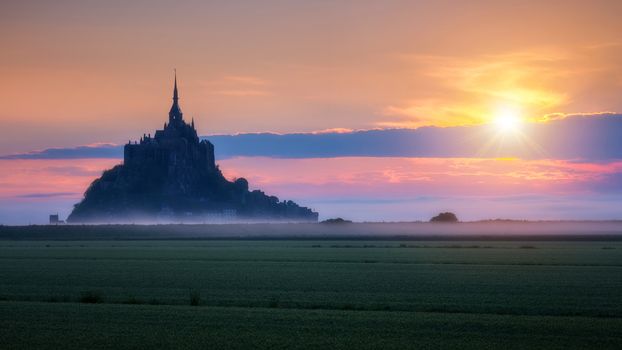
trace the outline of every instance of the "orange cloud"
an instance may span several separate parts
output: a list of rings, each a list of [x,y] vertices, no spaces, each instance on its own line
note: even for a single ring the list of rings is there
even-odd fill
[[[564,68],[551,69],[565,62],[569,59],[565,54],[542,50],[533,50],[526,52],[517,52],[494,55],[482,55],[470,57],[458,56],[435,56],[415,54],[409,55],[400,55],[396,58],[404,60],[429,81],[429,90],[398,105],[388,105],[383,112],[385,116],[398,116],[402,119],[395,121],[387,120],[377,123],[382,126],[416,127],[422,125],[446,126],[485,123],[494,118],[495,109],[499,106],[511,106],[520,108],[526,116],[539,115],[544,111],[560,107],[567,101],[567,97],[558,82],[570,73]]]
[[[121,143],[163,124],[170,104],[172,66],[179,68],[181,104],[188,117],[193,115],[202,134],[275,131],[280,133],[338,128],[357,129],[475,124],[489,121],[499,104],[517,105],[530,120],[555,113],[573,113],[577,111],[622,111],[622,49],[619,36],[622,25],[617,15],[622,9],[619,1],[566,1],[562,12],[558,3],[539,1],[517,3],[483,1],[455,2],[297,2],[286,7],[275,3],[249,3],[242,9],[224,2],[180,2],[173,13],[164,3],[151,3],[147,12],[138,2],[109,2],[94,9],[91,2],[41,3],[35,12],[27,2],[14,1],[3,4],[0,19],[3,54],[0,58],[2,109],[0,113],[0,154],[105,141]]]
[[[571,117],[589,117],[608,116],[617,115],[617,113],[610,111],[606,111],[604,112],[591,112],[581,113],[577,112],[573,113],[550,113],[545,115],[541,117],[536,121],[540,122],[548,122],[553,121],[560,120]]]
[[[272,92],[268,89],[269,83],[267,80],[255,76],[235,75],[228,75],[215,80],[202,82],[202,85],[206,86],[208,95],[215,95],[237,97],[245,97],[268,96],[272,95]]]

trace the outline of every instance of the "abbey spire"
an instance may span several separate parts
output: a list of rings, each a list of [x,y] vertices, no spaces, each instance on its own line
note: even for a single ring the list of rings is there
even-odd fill
[[[178,92],[176,74],[176,69],[175,71],[174,84],[173,99],[173,103],[169,112],[169,124],[173,123],[175,121],[182,121],[183,119],[183,114],[180,107],[179,106],[178,99],[179,101]]]

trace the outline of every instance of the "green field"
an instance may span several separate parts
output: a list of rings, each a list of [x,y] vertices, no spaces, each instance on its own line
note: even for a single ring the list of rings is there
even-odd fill
[[[492,348],[620,348],[622,343],[622,241],[466,241],[288,240],[84,241],[0,241],[0,340],[1,348],[209,348]]]

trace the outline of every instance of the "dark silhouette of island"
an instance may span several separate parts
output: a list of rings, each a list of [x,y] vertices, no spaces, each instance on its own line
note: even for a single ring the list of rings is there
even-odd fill
[[[154,136],[144,134],[139,142],[130,142],[124,146],[124,163],[105,171],[102,176],[91,183],[80,203],[76,204],[67,221],[71,223],[114,223],[150,221],[199,222],[265,221],[318,222],[318,213],[289,201],[280,201],[276,196],[269,196],[259,190],[249,191],[248,181],[242,177],[232,182],[224,177],[215,162],[213,143],[206,140],[200,140],[195,129],[194,120],[189,124],[184,121],[179,102],[177,80],[175,75],[173,103],[169,112],[169,119],[162,130],[157,130]]]

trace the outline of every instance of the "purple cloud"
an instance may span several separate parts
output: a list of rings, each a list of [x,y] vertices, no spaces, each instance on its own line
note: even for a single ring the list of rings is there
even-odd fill
[[[500,137],[490,125],[455,127],[423,127],[415,129],[391,129],[344,132],[275,134],[271,133],[252,133],[232,135],[216,135],[204,137],[214,143],[217,159],[224,159],[241,156],[259,156],[279,158],[325,158],[354,156],[375,157],[465,158],[490,158],[507,157],[527,159],[580,159],[594,161],[622,158],[622,114],[596,114],[592,115],[573,115],[543,123],[527,123],[520,138],[513,139]],[[71,148],[55,148],[22,154],[0,156],[0,159],[66,159],[89,158],[122,158],[123,146],[106,144],[101,146],[83,146]]]

